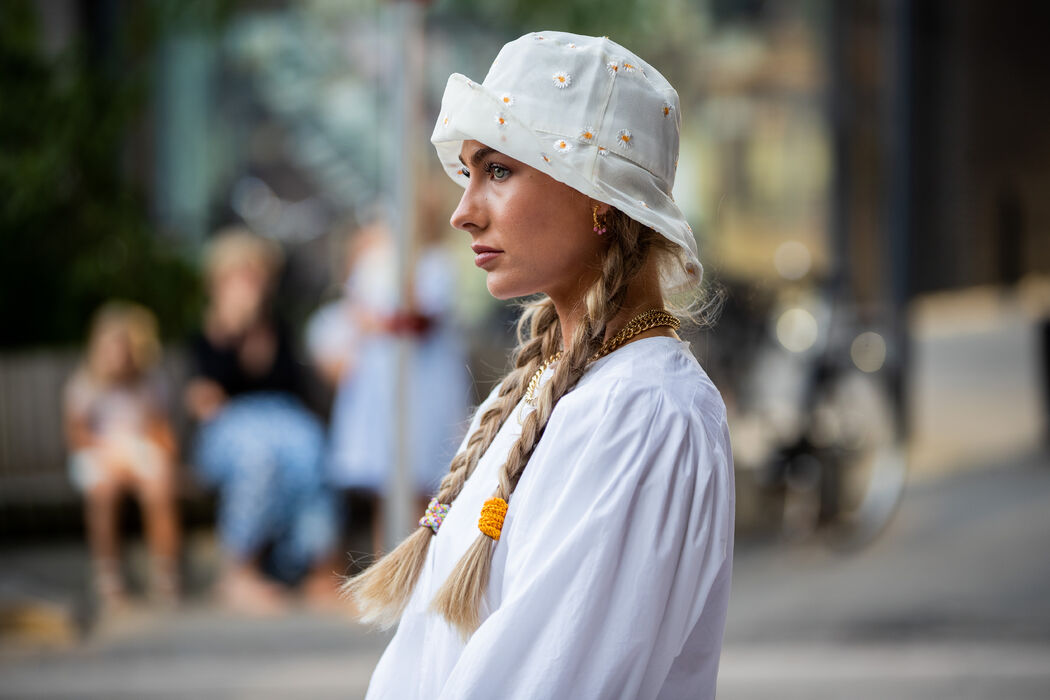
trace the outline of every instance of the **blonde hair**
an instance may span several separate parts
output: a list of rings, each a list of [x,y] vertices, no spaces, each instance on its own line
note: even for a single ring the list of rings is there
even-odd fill
[[[509,501],[559,399],[575,386],[602,343],[608,322],[622,310],[627,288],[648,262],[651,254],[674,254],[675,244],[614,208],[606,215],[608,245],[597,280],[582,297],[584,313],[551,377],[536,395],[536,409],[525,418],[520,436],[514,444],[500,470],[498,487],[492,496]],[[468,439],[465,449],[455,456],[437,494],[438,502],[452,504],[507,418],[524,395],[530,379],[546,359],[562,349],[561,327],[553,302],[545,296],[526,305],[517,326],[518,344],[513,355],[513,368],[502,381],[496,399],[481,416],[477,428]],[[370,568],[348,580],[342,589],[356,601],[364,621],[388,627],[397,621],[406,606],[424,564],[433,532],[429,527],[421,527]],[[467,638],[480,624],[480,606],[488,581],[494,539],[480,533],[436,595],[431,606]]]
[[[144,374],[159,362],[161,354],[161,348],[156,317],[149,309],[138,304],[118,300],[104,303],[93,316],[87,340],[88,354],[85,366],[88,372],[95,374],[93,367],[93,358],[102,335],[108,331],[116,330],[125,334],[128,340],[129,348],[134,374],[138,377]],[[95,375],[96,380],[104,379]]]
[[[209,283],[231,269],[249,266],[256,267],[264,273],[267,280],[272,282],[283,265],[283,256],[279,245],[254,233],[244,226],[229,226],[216,232],[205,246],[203,256],[204,270]]]

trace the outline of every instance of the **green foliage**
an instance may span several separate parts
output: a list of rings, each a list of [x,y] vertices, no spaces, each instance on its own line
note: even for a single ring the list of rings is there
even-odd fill
[[[82,41],[51,57],[41,50],[38,18],[32,3],[17,0],[0,3],[0,192],[0,313],[0,348],[81,341],[91,312],[105,300],[116,297],[137,301],[156,311],[166,336],[183,334],[198,316],[201,296],[197,273],[183,253],[151,231],[145,197],[128,179],[129,163],[142,164],[134,137],[140,128],[148,85],[149,52],[118,36],[110,47]],[[121,18],[120,28],[135,28],[134,40],[149,43],[150,33],[143,30],[142,19]]]

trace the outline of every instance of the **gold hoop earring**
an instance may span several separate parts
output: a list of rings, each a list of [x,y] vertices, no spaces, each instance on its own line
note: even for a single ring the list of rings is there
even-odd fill
[[[599,205],[594,205],[592,212],[593,223],[594,223],[593,231],[600,235],[604,234],[607,230],[604,213],[600,222],[597,214],[598,212]]]

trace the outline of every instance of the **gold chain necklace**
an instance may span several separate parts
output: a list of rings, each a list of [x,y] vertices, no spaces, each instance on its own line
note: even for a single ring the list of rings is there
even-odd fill
[[[589,360],[594,361],[614,351],[639,334],[657,327],[669,327],[676,332],[680,327],[680,321],[664,309],[651,309],[631,319],[615,336],[604,342],[599,350]],[[526,403],[533,405],[535,400],[535,393],[543,373],[555,362],[559,360],[563,353],[559,351],[547,359],[532,376],[527,387],[524,397]]]

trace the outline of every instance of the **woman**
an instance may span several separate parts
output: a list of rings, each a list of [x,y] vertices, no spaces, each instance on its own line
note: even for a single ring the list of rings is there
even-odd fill
[[[478,266],[486,270],[488,290],[499,299],[540,294],[524,311],[513,369],[477,411],[467,438],[416,532],[385,558],[346,585],[368,620],[401,624],[372,677],[369,698],[679,698],[713,697],[729,588],[733,538],[733,476],[724,406],[715,388],[675,333],[679,321],[663,310],[666,295],[697,290],[702,274],[692,233],[670,196],[678,150],[678,95],[655,69],[608,39],[542,31],[505,45],[481,86],[457,74],[450,77],[432,140],[448,173],[466,189],[451,223],[469,234]]]
[[[122,495],[133,493],[141,504],[150,556],[149,579],[151,600],[168,607],[177,603],[179,532],[175,491],[176,443],[168,415],[165,384],[157,368],[162,353],[155,316],[148,310],[136,304],[114,301],[104,304],[93,317],[85,359],[66,385],[64,396],[64,414],[72,480],[85,497],[86,526],[92,559],[96,592],[103,614],[121,610],[127,602],[119,555],[119,514]]]
[[[274,318],[269,306],[281,257],[276,245],[241,228],[219,232],[208,245],[205,264],[209,296],[203,327],[192,343],[196,371],[185,392],[190,413],[201,422],[195,458],[196,467],[205,481],[219,488],[218,528],[225,559],[216,591],[230,608],[252,614],[270,614],[282,611],[286,604],[282,590],[262,574],[266,567],[288,582],[308,573],[303,589],[309,603],[329,604],[335,591],[332,576],[338,525],[335,496],[324,483],[323,462],[324,434],[321,424],[300,401],[301,379],[288,332]],[[269,548],[268,568],[260,559]]]

